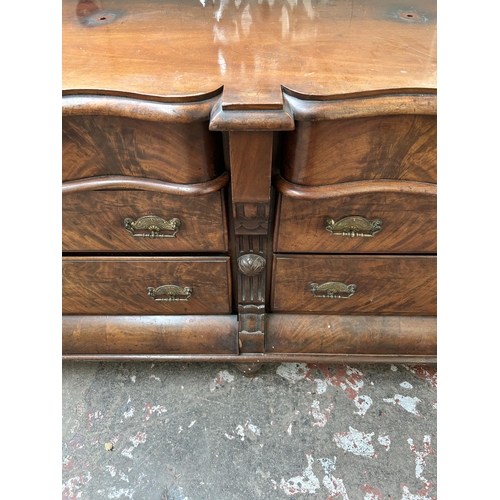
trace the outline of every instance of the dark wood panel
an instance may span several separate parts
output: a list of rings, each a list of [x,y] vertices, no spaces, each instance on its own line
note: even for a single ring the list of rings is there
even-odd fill
[[[268,318],[268,330],[266,340],[266,351],[274,354],[283,353],[297,353],[395,355],[437,355],[437,338],[436,317],[354,316],[330,315],[270,314]]]
[[[168,195],[146,191],[122,190],[118,191],[86,191],[63,196],[62,226],[63,230],[63,251],[74,252],[113,251],[134,252],[221,252],[227,250],[227,241],[226,222],[221,197],[221,192],[195,197]],[[180,227],[174,237],[155,238],[134,236],[125,229],[124,220],[128,218],[133,220],[152,215],[168,220],[176,217],[180,222]],[[167,230],[164,234],[174,234]]]
[[[275,251],[282,252],[313,253],[347,253],[351,252],[364,253],[433,253],[437,251],[437,222],[436,189],[429,189],[429,193],[409,192],[402,193],[386,192],[382,183],[373,182],[373,191],[355,193],[351,195],[335,196],[335,187],[331,192],[331,198],[326,200],[304,200],[281,196],[276,230]],[[332,234],[325,229],[325,220],[338,221],[351,216],[360,216],[370,221],[379,220],[382,228],[371,237],[355,237]],[[361,234],[370,235],[368,230]]]
[[[229,137],[231,176],[232,198],[233,203],[269,203],[270,195],[272,150],[273,144],[273,134],[269,132],[230,132]]]
[[[62,340],[63,355],[74,355],[113,354],[117,355],[148,354],[237,354],[237,316],[222,315],[202,316],[80,316],[63,315]]]
[[[162,314],[227,314],[231,312],[231,288],[229,262],[229,257],[73,257],[64,257],[62,274],[63,282],[63,314],[155,315]],[[148,296],[148,287],[157,288],[165,285],[173,285],[192,288],[192,293],[187,301],[159,302]]]
[[[437,159],[436,155],[437,131],[437,123],[436,116],[422,115],[401,115],[397,116],[382,116],[315,122],[297,122],[296,131],[285,133],[285,154],[282,172],[283,177],[293,183],[305,185],[317,185],[377,179],[395,179],[436,183],[437,179]]]
[[[274,257],[272,308],[274,312],[298,312],[311,313],[401,315],[436,316],[437,285],[436,258],[427,256],[299,256],[278,256]],[[339,282],[347,285],[356,284],[355,293],[348,298],[316,298],[311,291],[311,284],[320,285],[331,282]]]
[[[63,181],[102,175],[125,175],[149,178],[184,184],[205,182],[216,177],[223,170],[221,157],[221,138],[217,133],[208,131],[208,122],[178,123],[160,123],[113,116],[64,116],[62,125],[63,137]]]

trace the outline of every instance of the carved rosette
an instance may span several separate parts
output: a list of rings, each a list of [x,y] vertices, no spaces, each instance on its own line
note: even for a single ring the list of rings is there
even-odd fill
[[[249,276],[255,276],[261,274],[265,268],[266,264],[266,259],[260,255],[254,254],[244,254],[238,258],[238,268],[244,275]]]

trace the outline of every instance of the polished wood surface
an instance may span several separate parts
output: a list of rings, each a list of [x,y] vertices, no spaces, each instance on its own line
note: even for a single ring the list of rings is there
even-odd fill
[[[146,191],[126,190],[115,190],[111,191],[87,191],[63,196],[63,251],[70,252],[112,251],[129,252],[224,252],[228,249],[224,201],[220,192],[196,197],[176,196]],[[136,237],[125,229],[124,219],[129,218],[135,220],[148,215],[155,215],[167,220],[174,218],[180,219],[180,228],[175,237],[160,238]]]
[[[103,175],[123,175],[155,179],[182,184],[199,183],[209,181],[221,173],[223,169],[220,159],[221,139],[219,135],[208,130],[208,122],[180,123],[160,123],[113,116],[64,116],[63,121],[63,181]]]
[[[302,185],[317,185],[379,179],[394,179],[435,183],[437,179],[436,157],[437,143],[436,116],[420,115],[396,115],[313,122],[297,122],[295,131],[286,133],[284,168],[282,170],[283,177],[291,182]]]
[[[279,353],[301,353],[394,355],[436,355],[437,330],[435,317],[397,316],[366,316],[274,314],[268,320],[268,334],[266,342],[266,352]]]
[[[187,316],[88,316],[68,315],[63,317],[63,355],[101,354],[114,354],[119,353],[123,355],[155,353],[161,354],[237,354],[237,320],[235,315],[219,315],[205,316],[201,315]]]
[[[203,183],[187,184],[180,184],[139,177],[114,175],[93,177],[89,178],[63,182],[62,187],[62,194],[64,195],[96,190],[131,189],[146,191],[151,191],[165,194],[179,196],[199,196],[216,192],[225,187],[228,183],[230,177],[228,172],[224,172],[219,176],[212,180]]]
[[[63,314],[116,315],[152,315],[227,314],[231,313],[231,283],[228,257],[64,257],[62,274],[63,282]],[[176,285],[182,287],[190,287],[194,290],[188,301],[168,302],[157,302],[148,295],[148,287],[157,288],[164,285]]]
[[[341,256],[302,255],[298,256],[287,256],[277,255],[274,259],[274,286],[272,292],[272,312],[289,312],[347,314],[357,315],[362,314],[436,316],[437,280],[436,258],[429,256],[365,256],[361,255]],[[314,297],[309,286],[313,283],[320,285],[330,282],[339,282],[347,285],[356,284],[356,293],[347,299],[323,298]]]
[[[386,190],[383,182],[369,182],[366,190],[356,191],[356,185],[361,183],[353,183],[352,194],[346,195],[341,188],[338,196],[334,185],[329,188],[329,198],[317,200],[305,200],[281,195],[276,221],[275,242],[275,251],[280,252],[309,253],[346,253],[350,252],[365,253],[435,253],[437,249],[437,224],[436,187],[431,185],[421,191],[408,189],[407,193]],[[332,235],[325,229],[325,220],[330,219],[337,221],[353,215],[363,217],[369,220],[381,220],[381,230],[371,237],[356,237]]]
[[[104,4],[90,0],[63,0],[62,17],[63,63],[63,90],[67,93],[142,95],[154,96],[158,100],[181,100],[211,94],[224,88],[223,103],[229,109],[276,109],[282,107],[281,84],[293,92],[308,96],[326,96],[376,92],[387,89],[432,90],[436,88],[436,4],[430,0],[423,0],[412,7],[387,0],[372,2],[303,2],[243,0],[205,2],[198,0],[173,0],[163,1],[112,0]]]

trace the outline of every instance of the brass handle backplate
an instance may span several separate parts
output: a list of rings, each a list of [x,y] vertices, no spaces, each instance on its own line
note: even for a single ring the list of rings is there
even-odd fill
[[[350,238],[359,237],[372,237],[381,230],[382,221],[379,219],[369,220],[361,216],[350,216],[341,219],[336,222],[332,219],[326,219],[325,224],[325,229],[332,235],[352,237]]]
[[[160,238],[168,238],[175,237],[180,228],[181,222],[178,218],[174,218],[167,220],[157,216],[145,216],[134,220],[127,217],[124,221],[124,226],[127,231],[135,237]]]
[[[312,283],[310,286],[310,290],[314,297],[322,298],[339,299],[347,299],[354,294],[356,289],[356,285],[354,284],[345,285],[345,284],[338,282],[329,282],[319,285],[316,283]]]
[[[182,287],[175,285],[163,285],[157,288],[149,287],[147,289],[147,293],[153,300],[158,301],[172,302],[181,301],[188,301],[193,291],[192,287]]]

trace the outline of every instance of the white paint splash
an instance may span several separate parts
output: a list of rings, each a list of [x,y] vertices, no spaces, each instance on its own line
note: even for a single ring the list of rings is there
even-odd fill
[[[318,479],[312,470],[312,466],[314,462],[314,459],[311,454],[306,454],[308,465],[301,475],[293,477],[286,481],[282,477],[280,484],[280,488],[289,496],[302,493],[314,494],[321,487]]]
[[[121,471],[119,471],[119,473],[120,479],[126,482],[129,482],[129,479],[127,475]]]
[[[434,451],[432,450],[430,445],[431,441],[430,435],[424,435],[423,442],[423,451],[417,451],[417,448],[414,444],[412,438],[408,438],[407,442],[410,446],[411,451],[416,454],[415,463],[416,463],[415,474],[416,478],[421,480],[426,481],[426,477],[423,477],[423,473],[425,466],[425,461],[428,455],[434,455]]]
[[[132,407],[123,413],[123,417],[126,418],[130,418],[134,415],[135,411],[135,407]]]
[[[363,417],[371,406],[373,402],[372,398],[366,395],[362,395],[353,401],[358,409],[359,410],[353,413],[358,414]]]
[[[145,412],[144,420],[146,421],[150,419],[152,415],[156,413],[159,417],[162,414],[167,412],[167,410],[164,406],[160,405],[153,405],[146,403],[143,409],[146,413]]]
[[[318,400],[314,400],[311,406],[310,414],[312,415],[315,420],[312,427],[319,427],[321,428],[325,426],[327,422],[331,412],[334,406],[332,402],[323,412],[320,409],[320,404]]]
[[[116,475],[117,471],[116,467],[108,465],[107,464],[106,469],[110,474],[113,478]]]
[[[421,416],[417,410],[416,405],[422,401],[416,397],[404,396],[399,394],[395,394],[394,398],[384,398],[383,401],[389,403],[395,404],[400,406],[410,413],[411,413],[419,417]]]
[[[136,376],[134,375],[135,376],[130,376],[131,381],[134,383],[136,383]]]
[[[324,380],[318,379],[313,380],[317,383],[317,391],[316,389],[317,394],[321,394],[325,392],[326,392],[327,387],[327,383]]]
[[[286,431],[289,436],[293,435],[292,434],[292,428],[293,424],[291,423],[286,427]]]
[[[335,498],[336,499],[340,498],[343,500],[349,500],[345,486],[342,479],[334,477],[332,473],[335,469],[336,457],[334,457],[334,460],[332,460],[325,458],[318,459],[322,466],[325,474],[322,481],[323,484],[327,489],[331,499]]]
[[[129,438],[129,440],[132,444],[132,446],[123,450],[121,454],[128,457],[129,458],[133,459],[132,451],[141,443],[145,443],[147,438],[147,434],[144,432],[138,431],[136,435]]]
[[[317,387],[316,393],[320,394],[324,393],[328,386],[337,387],[341,388],[349,399],[353,400],[358,410],[353,413],[364,416],[373,403],[372,399],[368,396],[358,394],[364,385],[363,378],[363,373],[358,369],[345,365],[337,365],[335,369],[335,373],[331,373],[326,365],[309,365],[305,363],[282,363],[278,368],[276,373],[290,382],[295,383],[303,379],[316,383]],[[319,370],[324,374],[324,379],[312,378],[311,370]]]
[[[151,374],[149,378],[161,382],[161,379],[158,377],[152,374]]]
[[[87,430],[88,430],[93,426],[95,421],[103,419],[103,415],[101,411],[99,409],[98,411],[92,412],[88,412],[87,417]]]
[[[85,475],[73,477],[67,480],[62,486],[62,498],[72,498],[76,499],[81,498],[82,492],[80,491],[76,492],[81,486],[86,484],[92,479],[92,475],[88,471]]]
[[[235,430],[236,435],[240,436],[241,441],[244,441],[246,437],[254,441],[257,437],[261,435],[261,429],[253,424],[252,425],[248,419],[244,426],[238,425]],[[235,436],[226,433],[225,435],[229,440],[235,439]]]
[[[224,385],[224,381],[229,383],[233,381],[234,380],[234,376],[227,371],[225,370],[224,370],[219,372],[217,377],[210,383],[210,392],[214,392],[216,388]]]
[[[192,421],[188,426],[188,428],[190,428],[198,421],[196,420]]]
[[[381,444],[386,450],[387,451],[389,451],[391,442],[390,437],[387,435],[379,435],[377,439],[380,445]]]
[[[135,489],[126,488],[126,489],[123,488],[117,489],[113,486],[108,494],[108,498],[111,499],[118,499],[124,497],[131,499],[132,499]]]
[[[353,428],[349,426],[349,432],[339,433],[334,434],[334,438],[333,439],[337,446],[343,449],[347,452],[349,452],[359,456],[364,456],[372,459],[375,455],[375,451],[371,442],[371,438],[374,434],[373,432],[368,434]]]
[[[407,389],[412,389],[413,387],[413,385],[406,381],[404,381],[400,383],[400,386]]]

